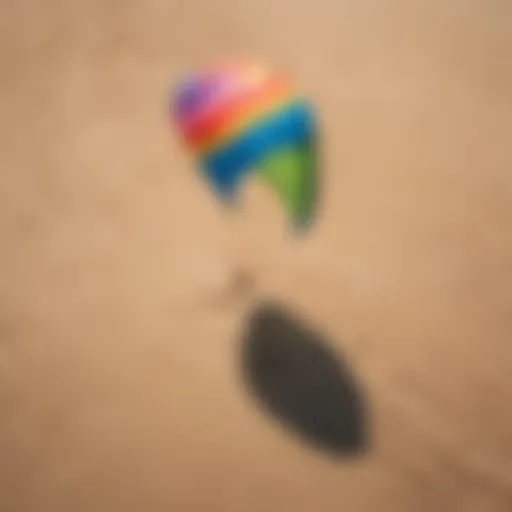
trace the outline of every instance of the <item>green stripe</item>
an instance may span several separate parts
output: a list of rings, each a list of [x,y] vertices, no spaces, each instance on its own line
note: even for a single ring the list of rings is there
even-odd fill
[[[275,151],[261,162],[258,166],[260,176],[277,192],[290,216],[296,229],[301,230],[309,226],[313,218],[315,211],[318,189],[318,184],[315,139],[298,146],[287,146]]]

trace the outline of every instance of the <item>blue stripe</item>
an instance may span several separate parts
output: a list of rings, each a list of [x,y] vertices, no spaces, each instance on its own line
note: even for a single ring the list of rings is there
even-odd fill
[[[202,160],[203,167],[213,185],[222,196],[231,196],[234,192],[237,184],[244,173],[257,165],[260,160],[275,150],[288,145],[298,145],[310,137],[314,128],[314,121],[309,104],[302,100],[293,103],[267,117],[259,123],[252,126],[242,133],[228,145],[214,151]]]

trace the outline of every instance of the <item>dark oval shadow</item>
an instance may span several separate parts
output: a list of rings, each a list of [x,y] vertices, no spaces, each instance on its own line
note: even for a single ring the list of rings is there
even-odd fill
[[[243,334],[242,347],[242,366],[244,381],[263,409],[278,419],[304,441],[337,456],[360,454],[367,446],[366,414],[361,390],[347,364],[330,346],[329,342],[318,332],[294,314],[275,302],[268,302],[259,305],[250,312]]]

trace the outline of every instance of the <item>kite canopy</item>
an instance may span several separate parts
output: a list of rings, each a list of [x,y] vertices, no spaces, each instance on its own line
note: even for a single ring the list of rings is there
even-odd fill
[[[295,93],[291,84],[286,77],[262,67],[246,64],[235,63],[216,66],[195,74],[179,86],[173,99],[173,117],[185,141],[196,157],[208,181],[222,201],[229,203],[233,201],[244,178],[250,173],[261,178],[275,190],[286,209],[295,228],[302,228],[308,225],[313,216],[317,192],[317,127],[312,107],[306,99]]]

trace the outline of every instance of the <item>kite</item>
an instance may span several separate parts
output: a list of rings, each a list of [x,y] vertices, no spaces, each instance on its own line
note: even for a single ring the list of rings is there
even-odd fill
[[[243,183],[248,176],[255,176],[265,181],[277,194],[293,227],[300,230],[309,226],[314,216],[318,193],[318,130],[313,106],[308,100],[297,92],[288,77],[266,67],[250,63],[230,62],[210,67],[192,75],[177,86],[172,97],[171,115],[186,146],[190,149],[206,179],[219,199],[226,204],[233,204]]]

